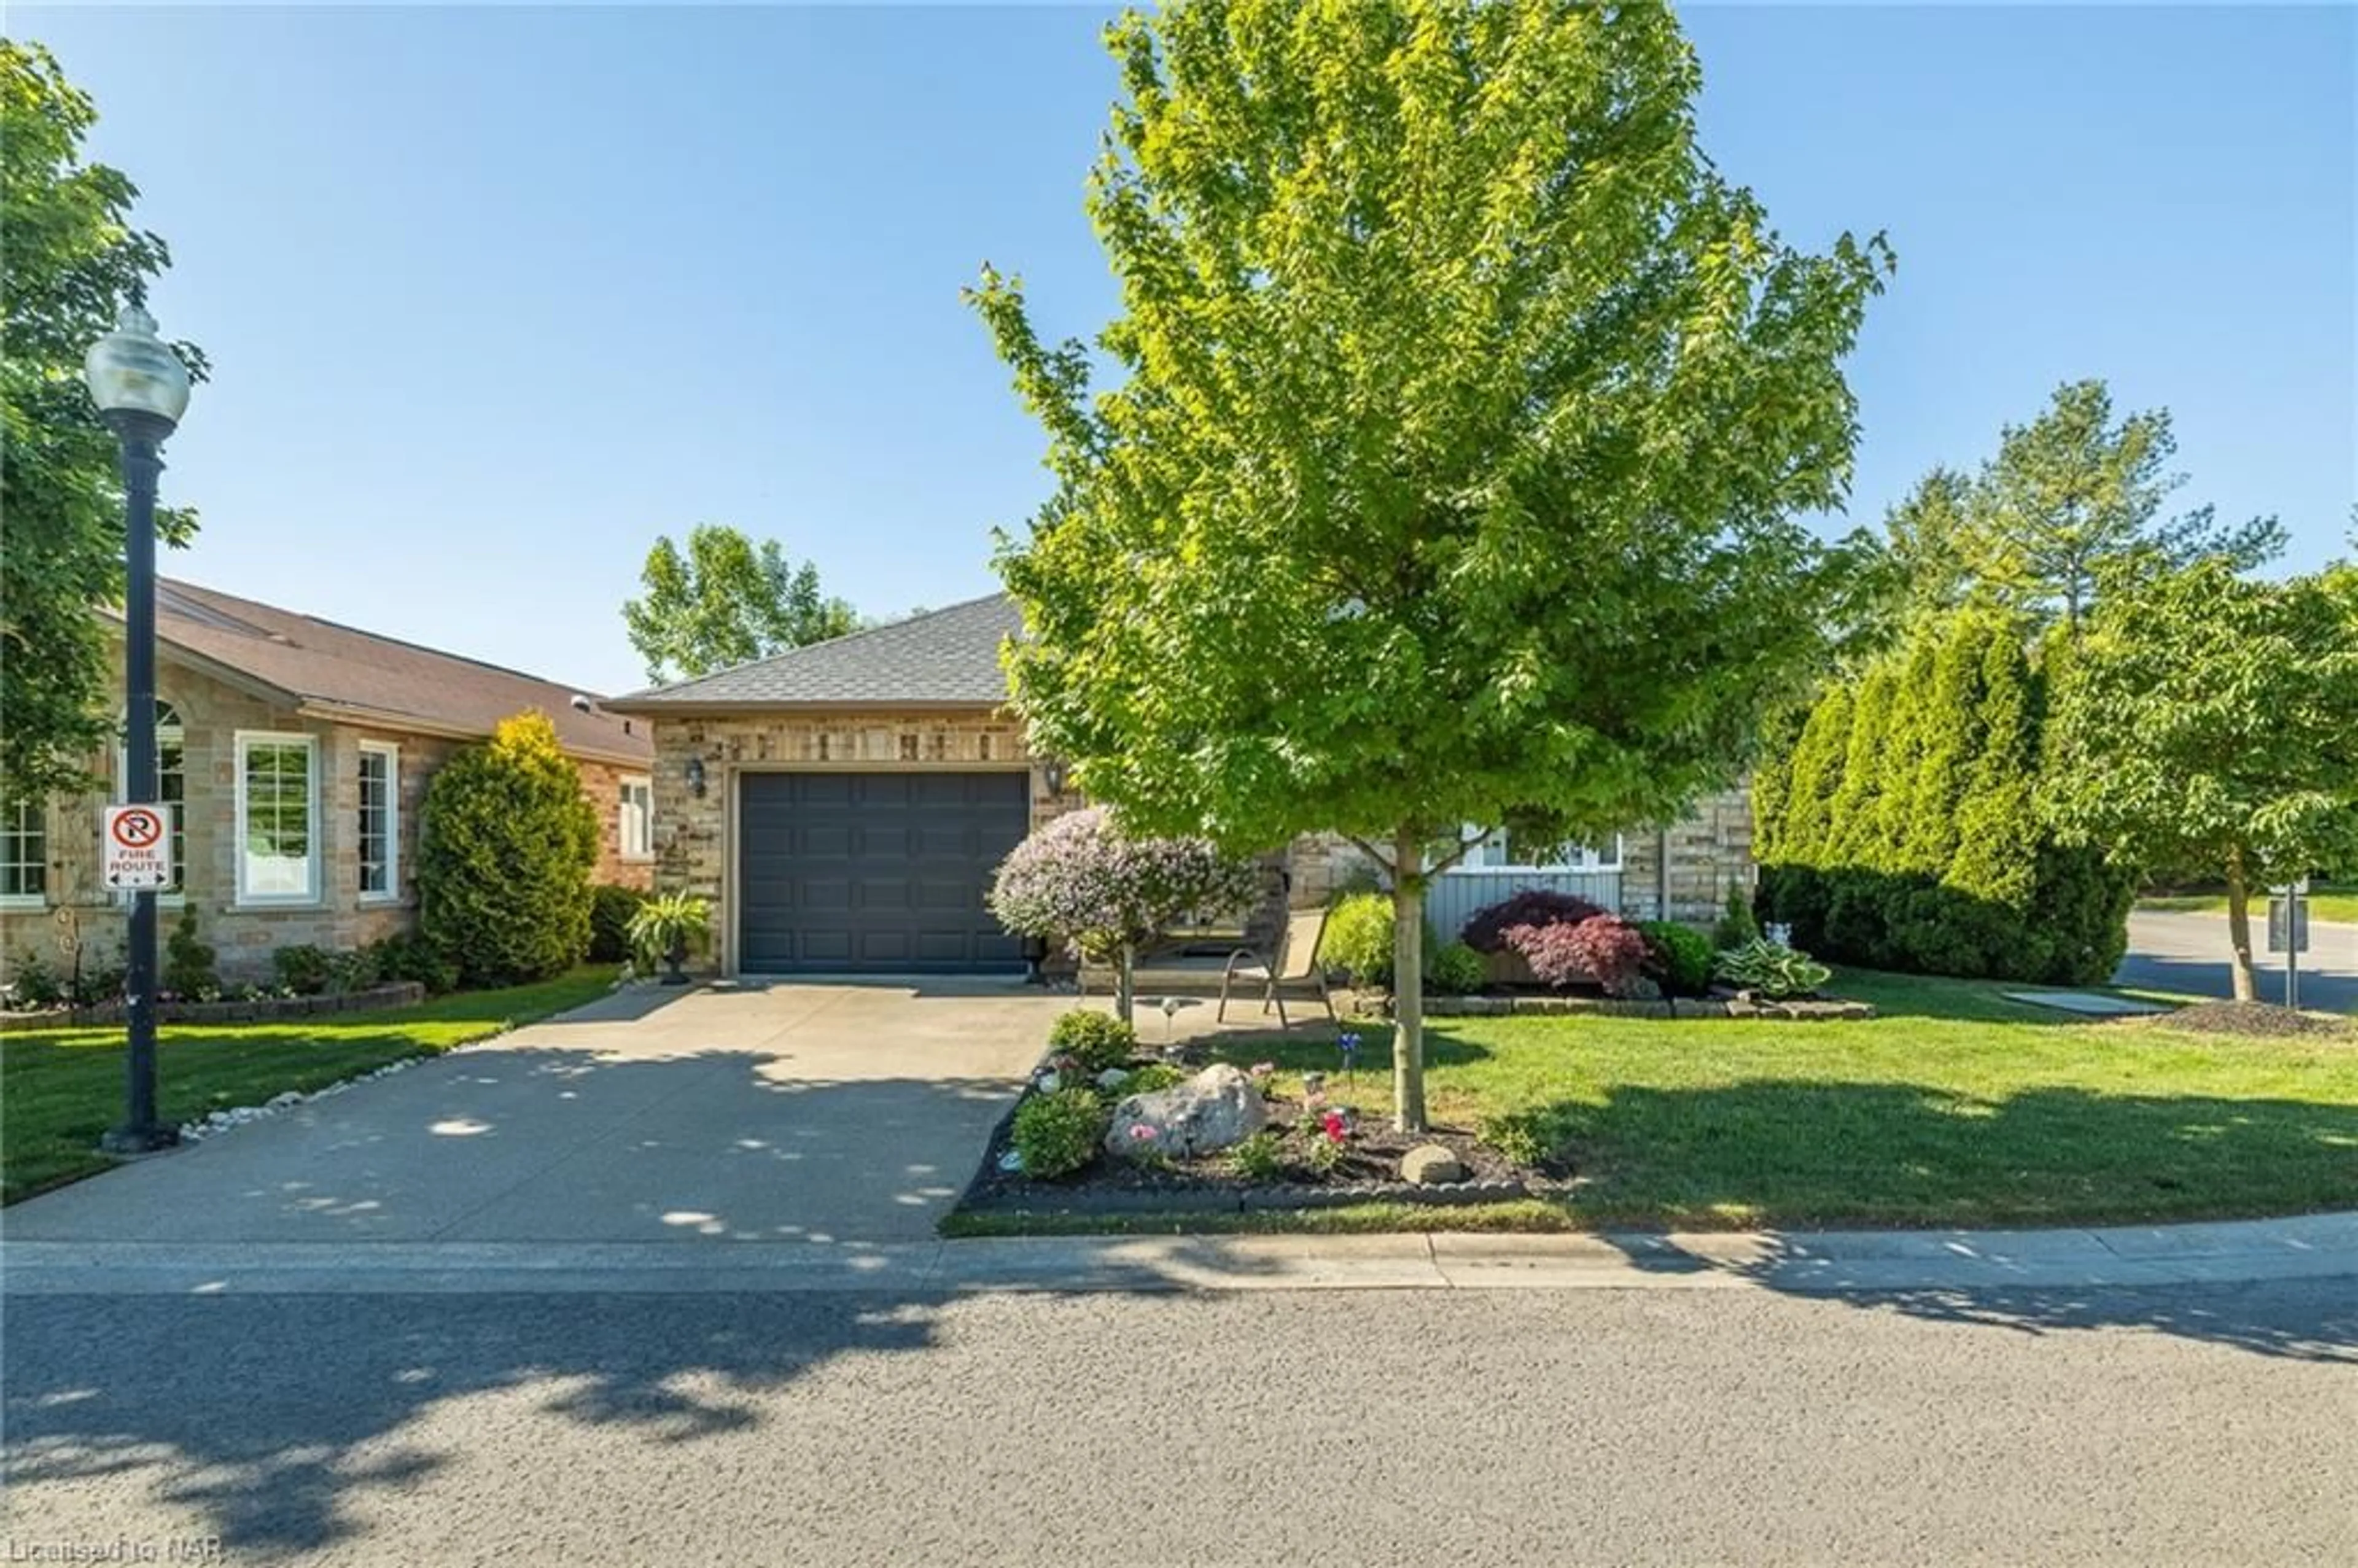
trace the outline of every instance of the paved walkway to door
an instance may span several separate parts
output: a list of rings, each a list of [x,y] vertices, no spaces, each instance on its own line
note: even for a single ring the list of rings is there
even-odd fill
[[[824,1243],[924,1239],[970,1176],[990,1130],[1042,1051],[1053,1016],[1073,1000],[994,981],[783,984],[678,993],[627,990],[568,1015],[10,1207],[0,1226],[9,1239],[170,1242],[395,1241],[555,1242],[761,1240]]]

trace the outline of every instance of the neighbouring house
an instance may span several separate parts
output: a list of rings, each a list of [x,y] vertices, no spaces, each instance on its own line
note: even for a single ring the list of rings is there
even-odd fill
[[[158,795],[177,810],[171,847],[177,884],[159,897],[159,935],[168,936],[181,910],[193,907],[225,981],[266,979],[277,946],[300,944],[347,951],[416,924],[416,853],[419,809],[431,774],[457,750],[525,708],[545,712],[577,765],[604,831],[597,879],[645,888],[651,880],[652,752],[646,723],[606,711],[597,699],[555,682],[181,582],[166,579],[157,589]],[[129,901],[101,887],[98,842],[102,806],[119,793],[124,769],[120,742],[95,764],[108,790],[81,798],[0,801],[0,951],[12,962],[35,953],[54,970],[120,963]]]
[[[844,972],[1008,972],[1021,968],[1021,946],[989,915],[984,895],[996,865],[1033,827],[1081,801],[1050,790],[1050,770],[1028,750],[1022,723],[1009,711],[1000,647],[1021,630],[1020,611],[1005,595],[995,595],[607,702],[607,710],[650,720],[656,751],[654,792],[658,886],[709,900],[714,967],[730,976]],[[1560,887],[1634,916],[1708,921],[1719,912],[1728,883],[1751,880],[1749,808],[1741,790],[1706,800],[1689,820],[1661,830],[1636,830],[1564,864],[1524,865],[1501,834],[1440,879],[1431,900],[1437,926],[1452,934],[1474,910],[1526,886]],[[1334,836],[1309,836],[1284,850],[1282,896],[1299,907],[1324,902],[1357,853]]]

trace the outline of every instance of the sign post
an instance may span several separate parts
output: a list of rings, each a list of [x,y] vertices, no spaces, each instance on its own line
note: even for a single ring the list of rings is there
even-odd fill
[[[2271,889],[2268,914],[2267,945],[2269,952],[2282,951],[2285,956],[2285,1005],[2290,1009],[2299,1007],[2298,955],[2309,946],[2308,881],[2306,877]]]

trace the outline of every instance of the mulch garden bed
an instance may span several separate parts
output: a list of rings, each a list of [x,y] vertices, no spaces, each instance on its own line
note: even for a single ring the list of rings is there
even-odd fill
[[[2313,1036],[2341,1039],[2358,1039],[2358,1024],[2263,1002],[2211,1001],[2193,1004],[2168,1012],[2116,1021],[2118,1026],[2137,1026],[2215,1034],[2263,1037]]]
[[[1569,1171],[1536,1171],[1516,1164],[1462,1128],[1433,1126],[1422,1134],[1401,1134],[1390,1122],[1388,1077],[1379,1074],[1328,1080],[1325,1107],[1343,1110],[1348,1130],[1341,1158],[1331,1170],[1321,1172],[1311,1162],[1312,1146],[1328,1138],[1298,1096],[1267,1095],[1268,1130],[1278,1135],[1282,1172],[1272,1180],[1254,1181],[1236,1173],[1227,1150],[1163,1163],[1142,1163],[1103,1152],[1082,1172],[1047,1181],[1001,1168],[1001,1159],[1011,1147],[1012,1112],[999,1124],[960,1206],[968,1210],[1080,1213],[1191,1212],[1272,1207],[1309,1207],[1377,1201],[1455,1204],[1500,1201],[1561,1188]],[[1401,1157],[1425,1144],[1448,1148],[1468,1173],[1466,1181],[1416,1184],[1400,1177]],[[1191,1061],[1178,1064],[1192,1073],[1206,1064]]]
[[[1550,1015],[1581,1015],[1671,1019],[1727,1018],[1801,1022],[1826,1022],[1871,1019],[1877,1015],[1871,1003],[1830,995],[1773,1000],[1729,989],[1715,989],[1710,996],[1637,1000],[1607,997],[1594,987],[1564,991],[1535,987],[1498,987],[1480,993],[1426,995],[1422,1013],[1431,1018]],[[1342,1005],[1350,1017],[1389,1018],[1392,1011],[1392,997],[1381,991],[1349,992]]]

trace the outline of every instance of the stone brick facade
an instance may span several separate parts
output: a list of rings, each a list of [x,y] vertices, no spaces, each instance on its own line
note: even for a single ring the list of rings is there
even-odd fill
[[[1750,889],[1754,880],[1748,791],[1740,786],[1703,799],[1690,816],[1658,835],[1653,829],[1633,829],[1622,835],[1621,864],[1617,872],[1523,875],[1510,879],[1518,885],[1553,885],[1607,904],[1632,920],[1667,918],[1706,926],[1719,916],[1731,881]],[[1287,855],[1287,904],[1295,909],[1320,906],[1349,881],[1369,878],[1373,863],[1341,836],[1322,833],[1297,839]],[[1274,929],[1275,905],[1256,914],[1256,926]]]
[[[1755,881],[1748,789],[1741,786],[1704,798],[1689,816],[1666,829],[1660,839],[1650,830],[1626,836],[1622,882],[1624,913],[1638,919],[1669,918],[1704,926],[1715,921],[1723,911],[1728,886],[1736,882],[1749,891]]]
[[[655,887],[701,896],[711,905],[710,938],[701,961],[708,971],[733,972],[731,809],[738,773],[763,770],[850,771],[1027,769],[1032,773],[1031,827],[1085,803],[1075,794],[1051,796],[1015,719],[990,712],[796,712],[783,710],[721,715],[658,716],[654,722]],[[1669,831],[1671,917],[1701,924],[1716,917],[1729,879],[1751,880],[1749,810],[1741,788],[1704,801],[1694,816]],[[1265,943],[1282,923],[1284,909],[1322,905],[1365,859],[1341,837],[1309,834],[1270,858],[1270,895],[1247,921],[1248,937]],[[1626,835],[1623,869],[1618,877],[1620,906],[1631,918],[1653,918],[1656,911],[1655,841],[1650,831]],[[703,769],[701,795],[689,784],[691,761]]]
[[[416,925],[417,902],[414,871],[422,804],[430,777],[464,741],[450,738],[328,721],[168,660],[160,670],[159,697],[179,719],[184,775],[182,887],[159,898],[159,939],[167,939],[185,909],[196,911],[200,938],[216,949],[218,972],[228,984],[266,980],[276,946],[305,944],[347,951]],[[55,971],[121,964],[129,903],[101,886],[98,838],[103,806],[115,795],[109,792],[49,801],[46,809],[45,887],[40,898],[0,903],[0,957],[11,970],[20,957],[35,952]],[[308,736],[316,747],[319,897],[297,906],[241,903],[237,896],[236,738],[241,730]],[[390,896],[362,896],[358,848],[361,753],[363,741],[398,748],[396,887]],[[598,878],[648,886],[653,861],[624,862],[619,852],[618,796],[620,777],[643,771],[583,761],[584,790],[599,811],[605,839]],[[112,782],[121,759],[113,753],[99,760],[100,772]]]
[[[737,774],[748,771],[1028,771],[1032,776],[1030,824],[1033,828],[1082,803],[1076,795],[1051,795],[1019,721],[1004,714],[978,710],[950,712],[760,713],[710,717],[663,716],[654,720],[655,888],[663,892],[685,892],[707,899],[711,908],[710,939],[700,961],[708,970],[733,971],[730,817]],[[701,794],[689,783],[691,760],[703,768]]]

